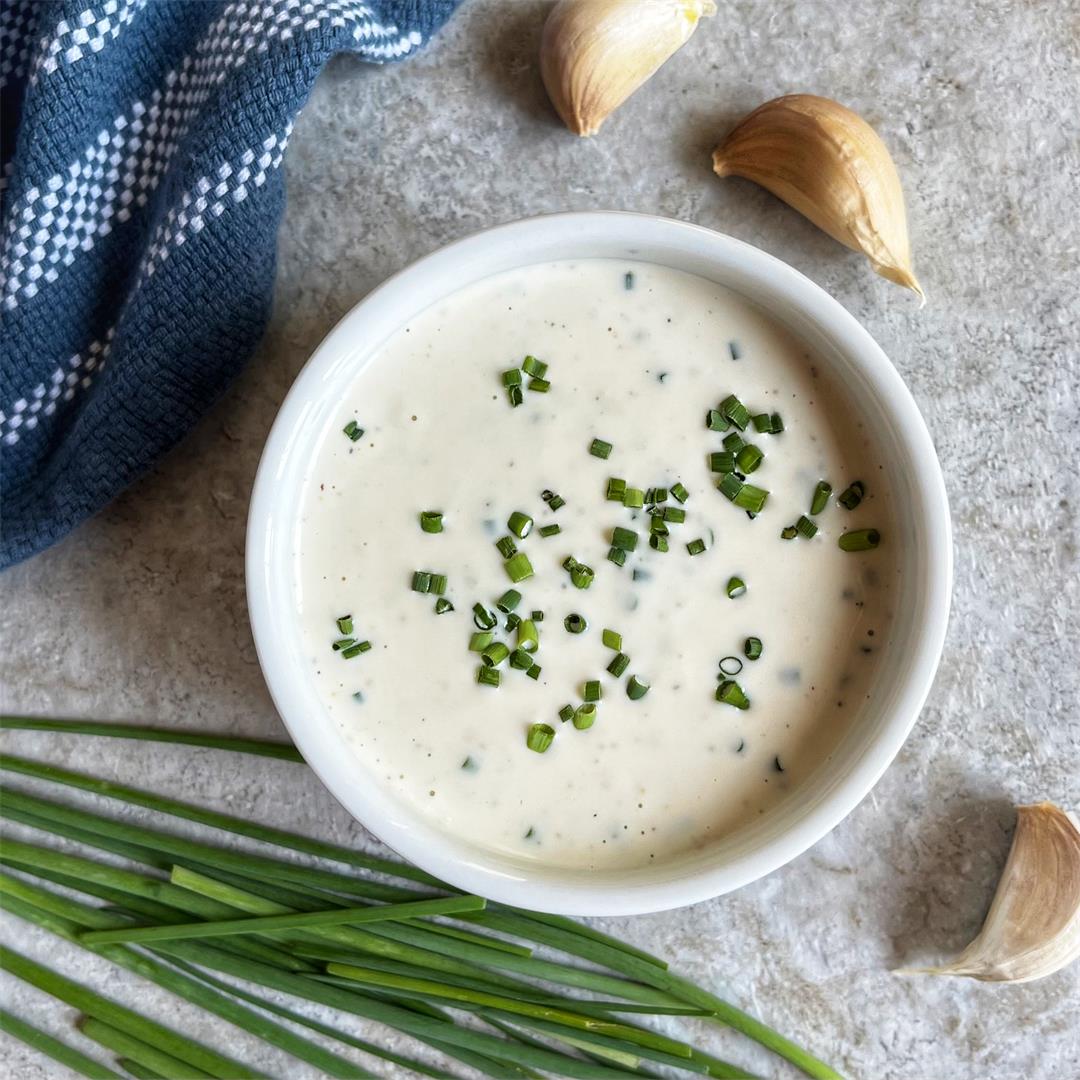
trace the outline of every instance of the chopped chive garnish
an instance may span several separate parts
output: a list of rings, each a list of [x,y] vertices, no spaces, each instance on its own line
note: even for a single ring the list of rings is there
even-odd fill
[[[528,677],[534,680],[538,680],[542,670],[541,666],[539,664],[533,663],[525,672]]]
[[[787,526],[782,529],[780,535],[782,540],[788,540],[795,539],[798,534],[798,529],[794,526]]]
[[[522,597],[521,593],[515,589],[508,589],[496,602],[496,606],[501,613],[508,614],[514,610],[520,602]]]
[[[513,612],[507,614],[504,625],[507,630],[510,631],[516,630],[522,621],[521,617],[515,613]]]
[[[856,480],[850,484],[838,498],[838,502],[848,510],[853,510],[859,505],[863,498],[865,493],[865,485],[860,481]]]
[[[543,621],[544,617],[544,612],[538,609],[534,609],[530,615],[531,619],[535,622],[539,622]]]
[[[630,658],[626,653],[619,652],[611,661],[607,668],[608,672],[616,677],[621,677],[630,663]]]
[[[489,646],[495,638],[491,631],[476,631],[470,637],[468,649],[474,652],[481,652]]]
[[[549,508],[554,512],[556,511],[565,505],[565,500],[560,495],[556,494],[548,501]]]
[[[676,524],[680,524],[685,522],[686,514],[685,510],[677,507],[668,506],[663,509],[663,518],[665,522]]]
[[[585,703],[594,703],[599,701],[602,696],[602,692],[599,680],[589,680],[584,683],[582,696]]]
[[[826,508],[830,496],[833,490],[831,484],[823,480],[819,480],[815,487],[811,500],[810,511],[810,515],[818,515]]]
[[[737,676],[743,669],[743,661],[738,657],[733,655],[729,655],[722,658],[719,662],[719,669],[725,676],[732,677]]]
[[[623,503],[626,508],[637,509],[643,508],[644,504],[644,491],[636,488],[626,487],[623,497]]]
[[[626,481],[619,478],[609,478],[606,490],[606,499],[610,501],[617,501],[622,502],[624,498],[626,489]]]
[[[608,549],[606,558],[620,567],[625,565],[628,553],[624,550],[613,546]]]
[[[615,650],[616,652],[621,651],[622,645],[622,637],[620,633],[609,629],[602,630],[602,642],[605,647]]]
[[[711,472],[729,474],[735,472],[735,454],[728,451],[720,451],[710,453],[709,458],[709,467]]]
[[[659,534],[653,533],[650,537],[650,547],[659,552],[666,552],[670,549],[667,537]]]
[[[495,545],[504,559],[508,559],[514,555],[517,551],[517,546],[512,537],[508,536],[504,536],[495,542]]]
[[[567,704],[560,709],[558,714],[561,721],[565,723],[570,721],[574,718],[575,711],[574,706]]]
[[[752,422],[755,430],[759,433],[771,433],[772,427],[772,421],[769,413],[763,413],[752,416]]]
[[[738,454],[747,444],[739,432],[732,432],[724,438],[723,442],[724,448],[733,454]]]
[[[336,624],[338,629],[341,634],[346,635],[352,634],[354,628],[351,614],[336,619]]]
[[[536,723],[530,727],[527,735],[526,742],[528,749],[538,753],[546,752],[554,740],[555,732],[551,726],[543,723]]]
[[[624,274],[624,287],[628,292],[634,288],[634,273],[629,271]]]
[[[648,682],[636,675],[632,675],[628,681],[626,691],[628,697],[632,700],[638,700],[644,697],[648,692],[651,686]]]
[[[729,352],[732,360],[739,360],[742,356],[741,348],[737,342],[731,341],[729,344]]]
[[[613,448],[613,443],[595,437],[591,442],[589,448],[589,453],[593,456],[603,459],[608,459]]]
[[[501,679],[501,673],[495,668],[481,665],[477,671],[477,684],[499,687]]]
[[[746,407],[733,393],[720,403],[719,409],[731,422],[735,426],[741,431],[745,429],[749,421],[750,414]]]
[[[550,389],[551,384],[549,380],[541,378],[531,378],[527,385],[529,390],[538,393],[547,393]]]
[[[548,370],[548,364],[531,355],[527,355],[523,361],[521,367],[524,372],[534,378],[544,378]]]
[[[414,571],[412,579],[412,590],[421,593],[429,593],[431,590],[432,573],[424,571]]]
[[[510,653],[510,649],[503,642],[492,642],[489,646],[484,649],[481,654],[484,664],[490,667],[497,667],[506,660]]]
[[[572,584],[579,589],[588,589],[591,585],[595,575],[594,570],[588,565],[576,563],[570,570],[570,576]]]
[[[688,551],[691,556],[695,556],[703,553],[706,549],[706,545],[704,540],[700,538],[695,539],[695,540],[688,542],[686,546]]]
[[[341,655],[344,659],[351,659],[367,651],[372,647],[370,641],[360,641],[342,650]]]
[[[771,434],[781,434],[784,430],[784,426],[783,421],[779,413],[775,412],[771,415]]]
[[[531,516],[519,511],[515,511],[510,516],[507,523],[507,526],[511,533],[520,539],[526,538],[533,526],[533,520]]]
[[[670,489],[672,495],[679,503],[685,503],[689,496],[689,492],[681,482],[676,482]]]
[[[443,516],[442,512],[436,511],[422,511],[419,516],[420,525],[423,532],[428,533],[441,533],[443,530]]]
[[[732,576],[728,581],[725,588],[726,593],[728,597],[734,599],[746,593],[747,587],[743,579],[737,576]]]
[[[760,513],[764,507],[769,494],[768,490],[749,484],[742,484],[733,501],[737,506],[754,514]]]
[[[627,552],[631,552],[636,549],[639,537],[637,533],[632,530],[622,527],[615,527],[612,532],[611,542],[613,547],[621,549]]]
[[[517,648],[511,653],[509,658],[510,666],[515,669],[525,671],[532,666],[533,661],[532,656],[528,652],[521,648]]]
[[[868,528],[852,531],[844,534],[838,539],[838,544],[841,549],[848,552],[857,552],[875,549],[880,544],[880,534],[878,530],[873,528]]]
[[[718,432],[727,430],[731,425],[727,417],[720,411],[716,409],[709,409],[706,414],[706,425],[707,429]]]
[[[717,486],[719,491],[728,499],[734,501],[743,487],[743,483],[732,472],[723,475]]]
[[[349,421],[343,430],[344,434],[353,442],[358,441],[364,434],[364,429],[360,428],[355,419]]]
[[[818,525],[805,515],[801,515],[795,524],[795,528],[798,534],[803,537],[809,539],[813,538],[818,533]]]
[[[539,632],[533,620],[527,619],[521,622],[517,629],[517,642],[518,648],[530,653],[536,652],[539,647]]]
[[[568,555],[562,562],[563,569],[569,572],[577,565],[577,561],[573,555]]]
[[[745,657],[749,660],[754,661],[760,658],[763,652],[763,646],[761,640],[756,637],[749,637],[745,640],[743,649]]]
[[[442,614],[450,612],[454,610],[454,606],[452,602],[448,600],[444,597],[440,596],[436,601],[434,608],[435,614]]]
[[[548,524],[539,528],[538,532],[541,537],[546,538],[558,534],[561,530],[561,526],[558,524]]]
[[[594,724],[597,714],[597,707],[595,703],[589,702],[579,706],[574,712],[572,719],[574,727],[579,730],[587,730]]]
[[[503,371],[502,376],[502,380],[503,386],[508,388],[522,385],[522,375],[520,370],[515,368]]]
[[[718,687],[715,696],[716,700],[730,705],[741,710],[747,710],[750,704],[749,699],[736,681],[732,679],[725,679]]]
[[[646,490],[645,501],[647,505],[654,506],[666,502],[668,497],[668,489],[661,487],[653,487]]]
[[[564,622],[565,629],[572,634],[579,634],[583,632],[587,629],[587,621],[585,617],[577,613],[571,613],[565,617]]]
[[[448,584],[448,578],[446,574],[431,573],[429,592],[438,596],[444,595]]]
[[[520,406],[524,401],[524,394],[521,385],[513,385],[508,387],[507,392],[509,402],[512,407]]]
[[[332,647],[333,651],[338,652],[344,650],[356,643],[354,637],[344,637],[333,642]]]
[[[665,536],[669,534],[669,530],[666,524],[662,514],[654,514],[650,516],[650,534]]]
[[[528,556],[523,552],[519,552],[504,562],[504,567],[512,582],[518,583],[532,576],[534,571]]]
[[[473,607],[473,617],[474,625],[480,630],[492,630],[497,624],[498,620],[496,615],[487,609],[480,603],[476,603]]]
[[[760,465],[764,457],[763,452],[753,444],[747,444],[736,454],[736,464],[738,471],[747,474],[754,472]]]

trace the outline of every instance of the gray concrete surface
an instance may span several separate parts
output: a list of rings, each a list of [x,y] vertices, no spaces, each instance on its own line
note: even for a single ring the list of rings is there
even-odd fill
[[[684,218],[731,233],[785,259],[831,291],[873,332],[907,380],[936,438],[955,514],[957,571],[952,622],[943,664],[927,708],[906,747],[872,795],[831,836],[783,870],[736,894],[677,913],[605,922],[604,927],[644,944],[814,1048],[848,1075],[873,1080],[1032,1080],[1080,1076],[1080,966],[1028,986],[899,979],[891,967],[955,951],[977,930],[1009,847],[1014,804],[1046,798],[1080,809],[1078,478],[1080,380],[1077,199],[1080,164],[1076,112],[1080,10],[1074,0],[834,4],[821,0],[731,3],[591,141],[577,141],[555,123],[537,77],[536,50],[545,4],[474,1],[422,57],[400,68],[368,69],[343,59],[325,72],[297,126],[287,161],[289,189],[273,325],[244,378],[177,451],[103,514],[55,548],[0,578],[0,677],[6,710],[139,720],[259,735],[282,735],[255,660],[244,606],[243,553],[245,508],[262,441],[291,379],[331,324],[386,276],[442,243],[490,224],[553,209],[627,208]],[[930,298],[925,309],[761,190],[710,176],[708,150],[737,117],[765,99],[795,89],[831,94],[865,114],[891,147],[906,185],[917,270]],[[302,767],[188,751],[10,734],[4,747],[131,781],[329,838],[372,844]],[[174,1006],[96,961],[5,920],[4,937],[130,1002],[203,1031],[206,1039],[292,1078],[310,1073]],[[1,990],[20,1012],[59,1033],[72,1015],[8,980]],[[25,1080],[62,1073],[7,1039],[0,1046],[5,1074]],[[774,1077],[789,1074],[723,1031],[705,1036],[714,1049]]]

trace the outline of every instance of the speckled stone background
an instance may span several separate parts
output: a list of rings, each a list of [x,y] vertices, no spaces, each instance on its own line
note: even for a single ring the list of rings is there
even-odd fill
[[[916,731],[873,794],[829,837],[784,869],[734,895],[676,913],[606,922],[604,927],[669,955],[679,967],[807,1043],[849,1075],[874,1080],[1062,1080],[1080,1075],[1080,965],[1035,984],[1010,987],[895,977],[890,968],[956,951],[977,931],[1009,846],[1015,803],[1047,798],[1080,810],[1080,562],[1078,550],[1080,384],[1078,43],[1080,12],[1076,0],[730,3],[591,141],[578,141],[556,125],[537,76],[536,51],[546,3],[473,1],[423,56],[405,66],[374,70],[343,59],[325,72],[297,126],[287,160],[289,205],[281,235],[276,316],[245,377],[181,447],[107,511],[55,548],[0,577],[0,677],[6,711],[141,720],[266,736],[283,734],[256,664],[244,606],[243,553],[246,505],[261,445],[281,399],[309,353],[338,318],[386,276],[443,243],[491,224],[554,209],[627,208],[687,219],[736,235],[792,263],[838,297],[886,348],[923,409],[944,466],[956,527],[956,582],[951,626],[941,671]],[[833,95],[867,116],[893,151],[906,187],[917,270],[930,298],[926,309],[755,186],[711,177],[708,150],[738,117],[765,99],[796,89]],[[6,747],[339,840],[371,843],[302,766],[62,737],[7,736]],[[5,920],[4,937],[69,972],[291,1079],[311,1072],[199,1018],[92,958]],[[8,979],[0,987],[19,1013],[59,1033],[72,1015]],[[0,1073],[23,1080],[64,1072],[5,1038]],[[773,1077],[790,1074],[721,1031],[707,1035],[710,1046]]]

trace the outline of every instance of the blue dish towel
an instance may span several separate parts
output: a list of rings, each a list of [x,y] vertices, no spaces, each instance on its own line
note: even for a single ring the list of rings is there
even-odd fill
[[[294,120],[324,62],[341,50],[375,63],[404,59],[416,52],[450,15],[458,0],[0,0],[0,568],[45,548],[102,507],[180,439],[234,377],[260,338],[268,318],[274,272],[276,232],[284,202],[281,164]]]

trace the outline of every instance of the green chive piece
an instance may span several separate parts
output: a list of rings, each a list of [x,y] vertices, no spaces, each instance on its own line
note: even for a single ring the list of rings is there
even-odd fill
[[[784,430],[784,423],[779,413],[775,412],[771,415],[771,434],[781,434]]]
[[[481,656],[485,665],[491,667],[497,667],[503,663],[508,657],[510,653],[510,649],[503,642],[494,642],[482,651]]]
[[[508,589],[496,602],[496,606],[501,613],[508,614],[514,610],[520,602],[522,597],[521,593],[515,589]]]
[[[846,533],[839,537],[838,544],[841,549],[848,552],[857,552],[871,550],[878,547],[881,538],[878,530],[873,528],[866,528]]]
[[[650,684],[648,682],[636,675],[632,675],[628,681],[626,689],[627,695],[631,700],[639,700],[647,694],[650,688]]]
[[[602,642],[605,647],[615,650],[617,652],[621,651],[622,645],[622,637],[620,633],[609,629],[602,630]]]
[[[749,709],[750,701],[738,683],[732,679],[726,679],[718,686],[715,696],[716,700],[730,705],[741,710]]]
[[[522,370],[531,377],[543,379],[546,375],[548,370],[548,364],[531,355],[527,355],[524,359],[521,366]]]
[[[672,496],[681,503],[685,503],[689,496],[689,492],[681,482],[676,482],[670,489]]]
[[[599,680],[589,680],[584,683],[582,696],[585,703],[594,703],[602,699],[602,690]]]
[[[749,412],[745,406],[733,393],[723,400],[720,404],[719,409],[740,431],[745,430],[750,418]]]
[[[371,649],[370,642],[359,642],[342,649],[341,656],[345,659],[351,659]]]
[[[743,595],[747,592],[747,587],[743,579],[737,576],[732,576],[728,581],[726,585],[726,593],[728,597],[733,599]]]
[[[512,651],[509,657],[510,666],[515,669],[525,671],[532,666],[533,661],[531,655],[523,649],[519,648]]]
[[[454,607],[453,603],[445,598],[440,596],[436,601],[434,608],[435,614],[442,614],[450,612],[454,610]]]
[[[607,459],[610,455],[613,448],[613,443],[595,437],[591,442],[589,448],[589,453],[593,456],[603,459]]]
[[[355,419],[349,421],[343,430],[344,434],[353,442],[358,441],[364,434],[364,429],[360,428]]]
[[[826,508],[828,501],[833,489],[831,484],[823,480],[819,480],[815,487],[812,497],[810,508],[810,515],[818,515]]]
[[[848,510],[854,510],[861,502],[865,494],[865,485],[860,481],[856,480],[850,484],[838,498],[838,502]]]
[[[736,454],[736,465],[738,470],[744,474],[749,474],[755,471],[760,465],[765,455],[759,448],[752,444],[747,444]]]
[[[639,537],[637,533],[632,530],[622,527],[615,527],[612,532],[611,542],[613,547],[618,548],[627,552],[632,552],[636,549]]]
[[[530,614],[530,616],[533,621],[538,623],[543,621],[544,617],[544,612],[538,609],[534,609]]]
[[[700,538],[694,540],[687,543],[686,546],[688,551],[691,556],[695,556],[704,553],[706,549],[706,544],[704,540]]]
[[[734,501],[743,487],[743,482],[731,472],[723,475],[717,486],[719,491],[728,499]]]
[[[595,575],[594,570],[588,565],[576,563],[570,570],[570,576],[572,584],[579,589],[588,589],[591,585]]]
[[[546,538],[556,535],[561,531],[561,526],[558,524],[549,524],[539,528],[538,532],[541,537]]]
[[[414,571],[412,579],[412,590],[421,593],[429,593],[431,590],[432,573],[427,571]]]
[[[624,566],[627,558],[627,552],[623,549],[612,546],[607,553],[607,559],[619,566]]]
[[[594,724],[597,714],[597,705],[591,701],[580,706],[574,711],[572,720],[575,728],[579,730],[587,730]]]
[[[723,442],[724,448],[734,454],[738,454],[747,444],[739,432],[732,432],[724,438]]]
[[[356,643],[354,637],[344,637],[333,642],[332,647],[333,651],[337,652],[347,648]]]
[[[542,499],[547,503],[549,507],[553,512],[565,505],[565,500],[559,495],[549,489],[545,489],[541,494]]]
[[[535,623],[530,618],[521,622],[517,629],[517,647],[529,653],[535,653],[539,647],[539,633]]]
[[[654,514],[650,516],[650,534],[665,536],[669,534],[669,530],[662,514]]]
[[[795,524],[796,532],[803,537],[809,539],[813,538],[818,533],[818,525],[805,515],[801,515]]]
[[[495,542],[495,545],[505,560],[512,557],[518,550],[513,538],[509,536],[504,536]]]
[[[351,614],[336,619],[336,624],[338,629],[341,634],[346,635],[352,634],[354,628]]]
[[[666,502],[669,494],[668,489],[663,487],[654,487],[648,489],[645,498],[646,505],[654,506]]]
[[[709,409],[706,414],[706,428],[710,430],[718,432],[727,430],[731,425],[729,420],[720,410],[714,409]]]
[[[760,513],[764,507],[769,494],[768,490],[749,484],[742,484],[733,501],[739,507],[754,514]]]
[[[523,552],[519,552],[504,562],[504,567],[512,582],[518,583],[534,575],[534,571],[528,556]]]
[[[626,653],[619,652],[611,661],[607,668],[608,672],[616,677],[621,677],[630,663],[630,658]]]
[[[561,721],[565,723],[571,721],[575,714],[575,708],[571,705],[567,704],[560,709],[558,714]]]
[[[729,474],[734,473],[736,464],[736,455],[728,451],[710,452],[709,459],[709,467],[711,472]]]
[[[549,725],[542,723],[536,723],[529,728],[526,740],[527,748],[538,753],[545,753],[553,742],[555,735],[555,730]]]
[[[448,577],[444,574],[432,573],[428,592],[440,596],[444,594],[448,585]]]
[[[501,680],[501,674],[495,667],[482,666],[477,669],[477,684],[499,687]]]
[[[722,658],[719,662],[719,668],[722,674],[726,676],[731,677],[738,675],[744,667],[743,662],[739,657],[733,655],[729,655]]]
[[[767,413],[753,415],[752,421],[755,431],[759,433],[771,433],[772,427],[771,416]]]
[[[510,532],[520,539],[524,539],[532,529],[533,525],[533,520],[531,516],[519,511],[515,511],[510,516],[507,523],[507,526]]]
[[[677,507],[668,506],[663,509],[663,517],[666,522],[677,524],[685,523],[686,514],[685,510]]]
[[[512,612],[507,614],[504,626],[509,631],[515,631],[522,621],[520,616]]]
[[[503,371],[502,376],[502,382],[504,387],[511,388],[516,386],[520,387],[522,383],[522,373],[516,368]]]
[[[795,526],[787,526],[782,529],[780,535],[782,540],[790,540],[796,538],[798,531]]]
[[[584,616],[577,613],[571,613],[564,618],[564,626],[567,631],[573,634],[579,634],[583,632],[587,629],[588,623]]]
[[[650,536],[650,547],[659,552],[663,553],[669,551],[669,545],[667,537],[655,533]]]
[[[491,644],[494,639],[493,633],[489,631],[476,631],[470,637],[468,649],[474,652],[482,652]]]
[[[610,501],[617,501],[622,502],[624,498],[626,490],[626,481],[619,478],[609,478],[606,490],[606,499]]]
[[[745,640],[743,649],[745,657],[749,660],[754,661],[760,658],[763,652],[763,646],[761,640],[756,637],[749,637]]]
[[[525,672],[528,677],[534,680],[538,680],[542,670],[541,665],[533,663]]]
[[[644,491],[640,489],[627,487],[623,496],[623,505],[628,508],[635,509],[643,508],[644,504]]]
[[[538,393],[545,393],[549,392],[551,385],[549,380],[541,378],[531,378],[527,385],[529,390]]]
[[[419,516],[420,525],[423,532],[433,534],[443,532],[443,514],[439,511],[422,511]]]
[[[497,616],[492,612],[487,609],[480,603],[476,603],[473,607],[473,621],[478,630],[486,631],[494,629],[498,621]]]
[[[517,385],[511,385],[507,391],[508,399],[511,407],[517,407],[524,403],[524,394],[521,386]]]

